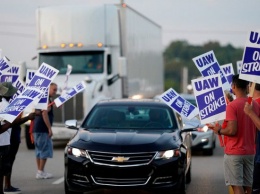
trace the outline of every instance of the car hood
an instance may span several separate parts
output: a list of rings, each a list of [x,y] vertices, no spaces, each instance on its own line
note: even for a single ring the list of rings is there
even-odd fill
[[[137,151],[139,152],[156,151],[174,149],[179,147],[181,143],[180,140],[180,136],[178,132],[154,131],[120,130],[91,130],[89,131],[81,129],[76,135],[69,143],[70,146],[75,147],[82,149],[100,151],[107,152],[128,152]]]

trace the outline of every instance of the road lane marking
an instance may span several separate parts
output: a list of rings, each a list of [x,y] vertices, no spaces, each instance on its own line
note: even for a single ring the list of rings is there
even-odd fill
[[[61,178],[53,182],[52,184],[62,184],[60,183],[64,182],[64,177],[61,177]]]

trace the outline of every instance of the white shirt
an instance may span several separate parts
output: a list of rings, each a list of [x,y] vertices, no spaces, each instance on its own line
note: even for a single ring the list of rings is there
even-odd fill
[[[10,145],[11,129],[10,127],[8,130],[3,133],[0,134],[0,146],[3,146]],[[6,100],[7,99],[2,98],[2,102],[0,102],[0,111],[4,110],[9,104]],[[1,121],[1,125],[4,124],[4,121]]]

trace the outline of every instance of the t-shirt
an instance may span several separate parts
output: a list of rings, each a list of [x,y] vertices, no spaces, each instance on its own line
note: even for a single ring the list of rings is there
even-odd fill
[[[256,149],[255,162],[260,163],[260,132],[258,129],[257,132],[256,145]],[[254,100],[257,102],[260,106],[260,98],[258,98]]]
[[[36,116],[34,120],[33,132],[36,133],[48,133],[48,129],[43,119],[42,115],[38,116]],[[53,113],[53,106],[51,106],[51,110],[48,113],[49,120],[51,125],[52,125],[53,121],[54,114]]]
[[[10,144],[11,128],[8,129],[8,130],[3,133],[0,134],[0,146],[3,146],[10,145]],[[9,104],[8,101],[7,102],[5,98],[2,98],[2,102],[0,102],[0,111],[4,110]],[[4,121],[1,121],[1,125],[5,124],[4,123]]]
[[[225,136],[225,148],[224,152],[227,154],[234,155],[254,155],[255,153],[255,146],[256,128],[251,118],[244,113],[244,109],[245,103],[246,103],[248,98],[244,98],[238,98],[227,105],[226,112],[226,120],[229,121],[237,121],[237,132],[235,136]],[[260,115],[260,113],[259,106],[257,102],[253,101],[253,109],[257,115]]]

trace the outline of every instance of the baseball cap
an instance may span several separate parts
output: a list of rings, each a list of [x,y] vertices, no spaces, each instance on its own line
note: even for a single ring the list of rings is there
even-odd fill
[[[0,90],[1,97],[2,96],[6,97],[10,97],[12,96],[17,92],[17,88],[14,87],[11,82],[2,82],[4,83],[0,83],[0,87],[2,84],[3,87],[7,89],[7,90],[4,94],[4,91],[2,94]],[[1,90],[1,87],[0,88]]]

